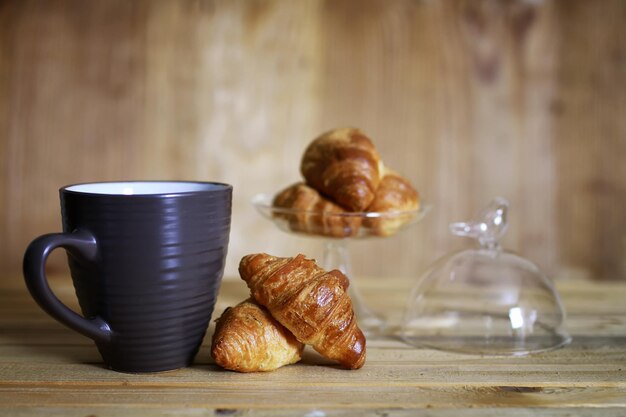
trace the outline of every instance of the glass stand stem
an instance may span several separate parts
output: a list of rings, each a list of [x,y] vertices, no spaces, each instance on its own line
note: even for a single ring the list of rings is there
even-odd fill
[[[366,335],[379,334],[383,333],[386,325],[385,320],[380,316],[367,307],[356,285],[352,272],[350,257],[347,240],[338,240],[325,242],[323,258],[323,267],[327,270],[337,269],[344,273],[350,280],[350,285],[348,289],[348,293],[351,298],[354,311],[361,329]]]

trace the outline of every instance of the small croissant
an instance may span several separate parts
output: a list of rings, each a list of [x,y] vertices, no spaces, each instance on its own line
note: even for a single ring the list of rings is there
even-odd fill
[[[284,212],[275,211],[275,216],[282,217],[288,220],[290,229],[297,232],[342,238],[354,236],[358,231],[362,221],[360,217],[347,214],[345,209],[322,196],[314,189],[303,183],[296,183],[283,190],[276,195],[273,202],[274,207],[289,209]]]
[[[269,310],[273,317],[290,331],[300,342],[312,345],[315,350],[327,358],[338,361],[342,366],[351,369],[357,369],[363,366],[366,354],[365,338],[358,326],[352,307],[352,303],[346,291],[349,284],[348,278],[338,270],[328,272],[317,266],[315,262],[300,254],[294,258],[282,258],[264,254],[250,254],[241,259],[239,273],[250,289],[255,300]]]
[[[272,371],[282,366],[298,362],[301,358],[301,353],[305,345],[296,340],[294,336],[272,317],[266,309],[249,298],[233,308],[227,308],[217,322],[211,348],[211,355],[217,364],[226,369],[241,372]]]
[[[408,180],[396,172],[386,168],[385,174],[377,190],[373,201],[366,211],[371,212],[375,212],[389,214],[389,216],[375,217],[366,218],[363,225],[371,229],[373,234],[381,236],[388,236],[393,234],[398,231],[403,224],[410,222],[416,213],[409,213],[397,214],[397,212],[405,212],[419,209],[420,201],[419,195]]]
[[[308,184],[340,205],[351,211],[359,212],[365,210],[371,203],[382,176],[383,166],[378,152],[370,139],[358,129],[352,128],[342,128],[329,131],[314,139],[304,152],[301,164],[301,172]]]

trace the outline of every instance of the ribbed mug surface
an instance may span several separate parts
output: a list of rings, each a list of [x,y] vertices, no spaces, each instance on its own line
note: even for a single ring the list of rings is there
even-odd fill
[[[231,215],[232,186],[207,182],[207,188],[191,192],[131,195],[91,193],[71,191],[77,187],[66,187],[60,190],[64,232],[87,231],[95,237],[98,253],[95,261],[86,261],[78,255],[67,252],[72,278],[83,314],[86,318],[99,317],[110,327],[112,334],[110,342],[96,342],[105,363],[113,369],[126,372],[152,372],[176,369],[190,364],[198,350],[210,321],[222,277],[228,245]]]

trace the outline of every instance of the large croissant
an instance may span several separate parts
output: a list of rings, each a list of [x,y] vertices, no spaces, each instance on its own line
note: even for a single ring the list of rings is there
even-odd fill
[[[301,353],[305,345],[296,340],[294,336],[272,317],[266,309],[249,299],[234,307],[226,309],[217,322],[211,348],[211,355],[217,364],[227,369],[242,372],[270,371],[286,365],[298,362],[301,358]]]
[[[358,369],[364,365],[366,350],[364,335],[358,327],[350,299],[346,291],[349,284],[347,277],[337,270],[328,272],[317,266],[313,260],[306,259],[304,255],[299,255],[294,258],[281,258],[263,254],[253,254],[243,257],[239,266],[239,273],[250,289],[255,300],[266,307],[275,319],[291,331],[300,342],[312,345],[314,349],[327,358],[337,361],[344,366],[351,369]]]
[[[382,174],[382,163],[379,155],[371,140],[359,130],[354,128],[343,128],[326,132],[311,142],[305,151],[301,163],[301,172],[308,184],[322,193],[331,197],[335,202],[351,211],[362,211],[368,207],[374,198],[375,192],[380,182]]]
[[[373,201],[366,211],[371,212],[377,212],[384,213],[382,217],[374,217],[366,218],[363,225],[372,229],[373,234],[384,236],[388,236],[397,232],[402,225],[412,220],[416,213],[399,213],[418,209],[420,204],[419,194],[412,186],[408,180],[396,172],[386,168],[385,174],[377,190]]]
[[[360,217],[347,214],[346,210],[322,196],[314,189],[302,183],[297,183],[283,190],[275,196],[273,203],[274,207],[289,209],[284,212],[275,211],[275,216],[283,217],[288,220],[290,229],[299,232],[334,237],[348,237],[353,236],[357,233],[362,221]]]

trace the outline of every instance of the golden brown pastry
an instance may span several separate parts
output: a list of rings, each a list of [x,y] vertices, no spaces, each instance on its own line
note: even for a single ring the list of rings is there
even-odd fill
[[[372,229],[372,233],[381,236],[388,236],[394,233],[404,224],[410,221],[416,214],[393,215],[392,212],[403,211],[418,210],[420,203],[419,194],[412,186],[408,180],[396,172],[387,169],[383,178],[376,192],[375,197],[371,204],[367,209],[368,212],[374,212],[389,213],[389,217],[366,218],[363,225]]]
[[[340,238],[353,236],[357,233],[362,221],[360,217],[347,214],[345,209],[325,198],[314,189],[302,183],[297,183],[283,190],[275,196],[273,203],[274,207],[297,210],[297,213],[276,213],[274,215],[287,219],[291,230],[306,233]]]
[[[222,367],[231,370],[241,372],[272,371],[282,366],[298,362],[301,358],[301,353],[304,347],[292,334],[273,318],[267,310],[249,298],[235,307],[227,308],[217,321],[211,349],[211,355],[217,364]]]
[[[299,255],[294,258],[281,258],[263,254],[251,254],[242,258],[239,268],[240,275],[247,284],[255,300],[266,307],[275,319],[291,331],[300,342],[312,345],[315,350],[327,358],[337,361],[345,367],[352,369],[357,369],[363,366],[366,354],[365,338],[358,326],[352,307],[352,303],[346,291],[349,284],[348,278],[338,270],[328,272],[317,266],[313,260],[306,259],[304,255]]]
[[[371,203],[382,176],[382,163],[379,155],[371,140],[359,130],[354,128],[342,128],[327,132],[312,141],[305,151],[301,163],[301,172],[309,185],[324,194],[330,197],[333,201],[351,211],[364,211]]]

